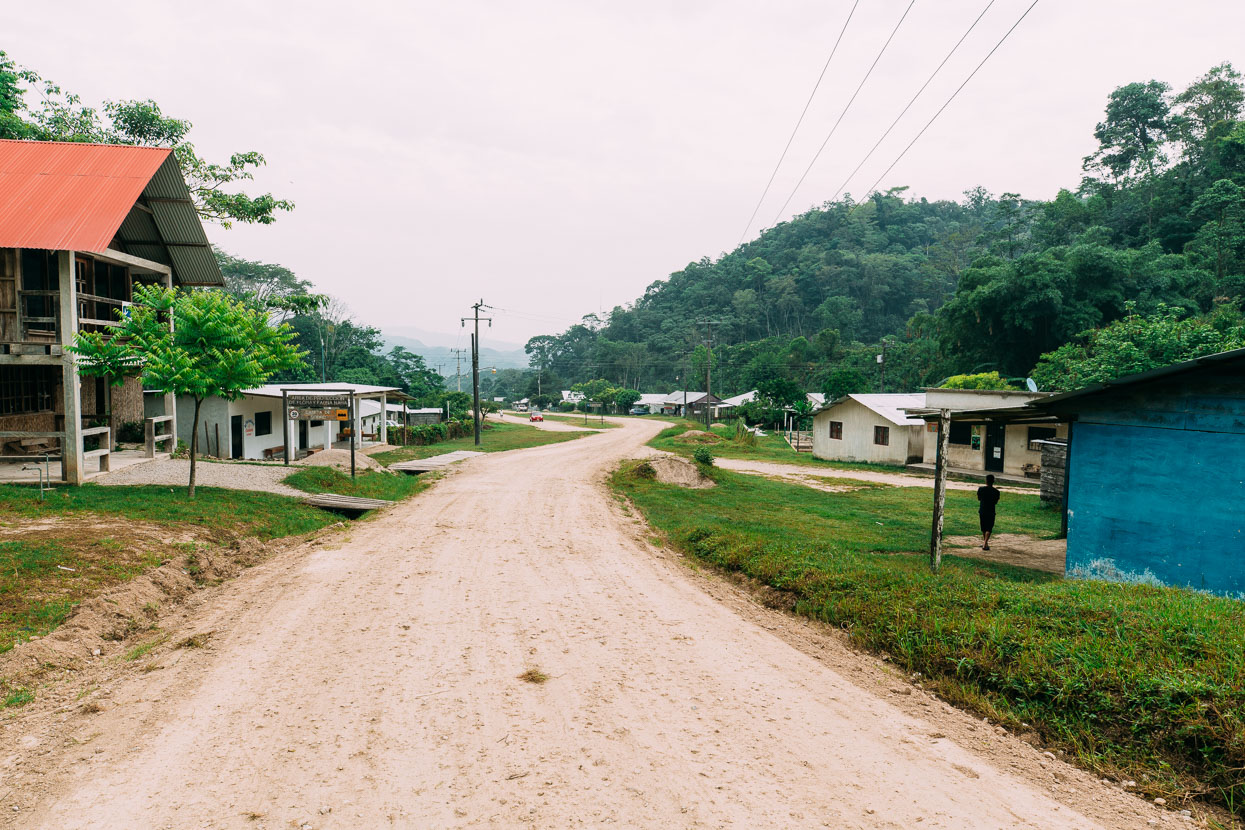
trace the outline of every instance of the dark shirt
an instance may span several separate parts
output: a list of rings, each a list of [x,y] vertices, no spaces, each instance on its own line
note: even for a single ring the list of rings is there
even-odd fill
[[[977,497],[980,503],[979,512],[985,514],[991,514],[995,512],[996,506],[1000,499],[1000,492],[994,487],[990,485],[986,485],[978,488],[977,493]]]

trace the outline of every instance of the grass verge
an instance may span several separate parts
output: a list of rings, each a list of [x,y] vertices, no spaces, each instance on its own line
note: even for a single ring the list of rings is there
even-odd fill
[[[194,556],[195,543],[184,538],[209,539],[224,532],[267,539],[307,533],[338,521],[337,517],[281,495],[200,487],[194,501],[186,499],[185,489],[153,486],[107,487],[96,485],[56,488],[40,503],[37,488],[0,485],[0,529],[17,529],[8,539],[0,534],[0,654],[10,650],[15,643],[52,632],[68,617],[75,605],[109,587],[122,583],[179,555]]]
[[[283,482],[290,486],[308,493],[331,493],[341,495],[397,501],[407,498],[427,488],[430,482],[423,477],[410,476],[372,470],[360,470],[353,480],[349,474],[331,467],[306,467],[286,477]]]
[[[719,486],[705,490],[688,490],[635,475],[626,464],[612,478],[613,485],[683,552],[722,569],[739,572],[791,594],[794,612],[844,628],[859,647],[889,654],[903,670],[922,673],[947,700],[1018,729],[1028,723],[1047,744],[1065,749],[1083,765],[1105,775],[1136,780],[1140,792],[1173,800],[1202,797],[1245,817],[1245,604],[1183,590],[1067,580],[1040,572],[947,555],[941,574],[931,575],[925,557],[889,555],[893,552],[922,550],[928,546],[930,494],[922,488],[871,488],[834,495],[718,469],[707,470]],[[1036,496],[1005,494],[999,509],[999,531],[1049,536],[1057,530],[1058,514],[1041,507]],[[946,534],[967,534],[976,530],[973,493],[948,492]]]
[[[571,440],[594,433],[586,432],[557,432],[547,431],[522,423],[489,422],[488,426],[482,433],[482,444],[475,447],[473,435],[449,440],[430,445],[405,447],[370,455],[373,459],[387,466],[397,462],[431,457],[461,450],[495,452],[527,448]]]

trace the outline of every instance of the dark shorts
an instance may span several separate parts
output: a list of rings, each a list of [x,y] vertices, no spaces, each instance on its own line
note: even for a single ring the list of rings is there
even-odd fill
[[[993,531],[996,515],[994,510],[988,512],[984,511],[979,511],[980,525],[981,531],[986,534]]]

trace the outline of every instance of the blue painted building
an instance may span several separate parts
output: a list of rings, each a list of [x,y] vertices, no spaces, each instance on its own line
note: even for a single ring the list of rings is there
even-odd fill
[[[1152,576],[1162,583],[1233,595],[1245,595],[1245,349],[1200,358],[1034,402],[1030,407],[1071,423],[1067,475],[1067,567],[1069,574],[1115,573],[1116,577],[1148,579]]]

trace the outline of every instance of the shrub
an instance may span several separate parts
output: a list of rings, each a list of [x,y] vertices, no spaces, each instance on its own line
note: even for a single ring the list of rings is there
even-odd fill
[[[702,446],[697,447],[693,452],[693,459],[698,465],[705,466],[714,466],[714,457],[711,450],[706,446]]]
[[[947,378],[940,388],[955,389],[993,390],[1016,391],[1018,387],[999,375],[997,371],[983,373],[958,375]]]
[[[129,443],[143,443],[145,440],[145,431],[143,422],[139,421],[128,421],[120,424],[117,428],[113,437],[115,441]]]

